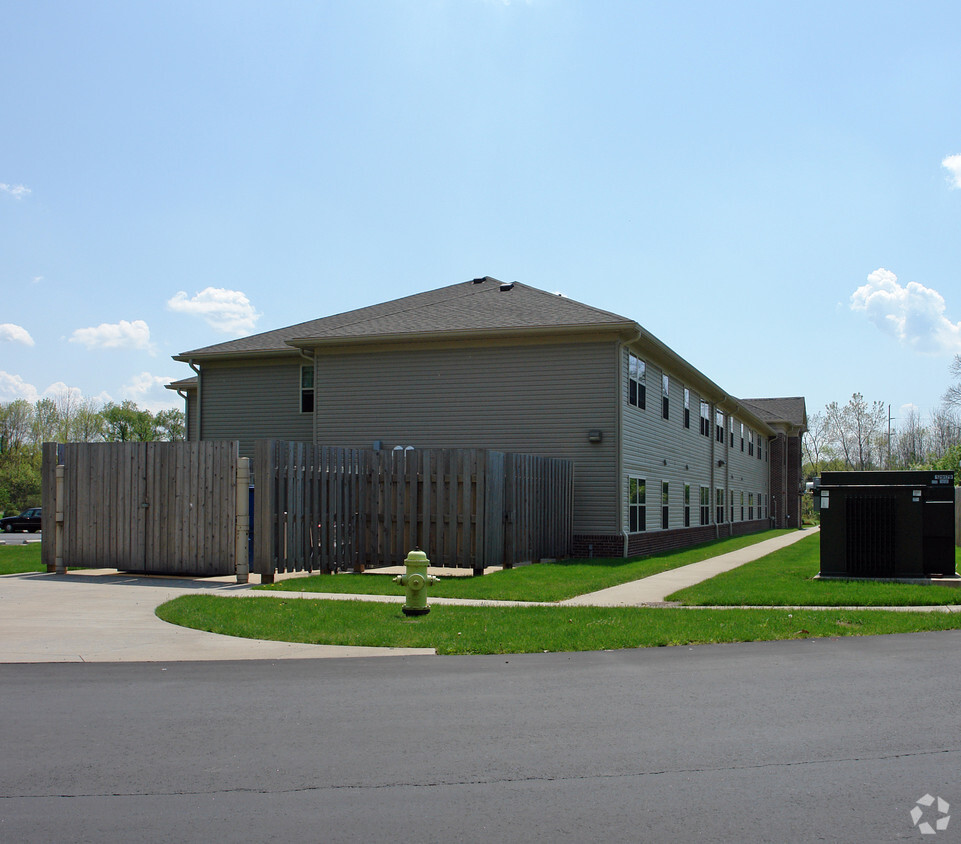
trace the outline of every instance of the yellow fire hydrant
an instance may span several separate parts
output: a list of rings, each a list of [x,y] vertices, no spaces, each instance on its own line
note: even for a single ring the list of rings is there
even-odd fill
[[[424,551],[414,548],[405,558],[406,573],[393,578],[393,582],[397,583],[405,587],[406,593],[406,601],[402,609],[403,614],[410,616],[426,615],[430,610],[427,604],[427,587],[440,579],[427,573],[429,561]]]

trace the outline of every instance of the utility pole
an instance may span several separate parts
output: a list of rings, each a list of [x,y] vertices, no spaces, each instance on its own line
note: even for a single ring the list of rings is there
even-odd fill
[[[891,437],[892,433],[891,428],[892,419],[891,410],[891,406],[889,403],[888,408],[888,422],[887,445],[887,456],[886,469],[891,470]]]

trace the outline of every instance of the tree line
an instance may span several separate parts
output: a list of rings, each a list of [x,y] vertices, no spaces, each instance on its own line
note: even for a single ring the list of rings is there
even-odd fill
[[[889,407],[880,401],[869,401],[860,393],[854,393],[845,405],[832,401],[823,410],[808,416],[808,431],[803,438],[803,456],[805,477],[810,478],[826,470],[928,469],[955,470],[960,478],[959,463],[961,459],[961,355],[956,355],[950,367],[950,373],[960,380],[949,387],[943,395],[941,404],[925,419],[913,408],[906,416],[895,421],[891,419]]]
[[[43,398],[34,403],[22,399],[0,404],[0,514],[7,515],[41,503],[41,447],[44,442],[95,442],[172,441],[183,440],[185,436],[185,420],[183,411],[175,409],[163,410],[156,413],[140,408],[132,401],[100,403],[83,397],[74,391]]]

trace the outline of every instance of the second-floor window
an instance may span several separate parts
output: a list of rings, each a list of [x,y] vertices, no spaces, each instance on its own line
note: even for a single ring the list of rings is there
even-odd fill
[[[708,402],[700,401],[700,434],[704,436],[710,437],[710,406]]]
[[[683,423],[685,428],[690,428],[690,391],[688,388],[684,388],[683,393],[684,406],[683,417]]]
[[[631,352],[629,355],[629,403],[641,409],[646,408],[646,363]]]
[[[300,405],[302,413],[312,413],[314,409],[314,367],[311,365],[301,365]]]
[[[665,419],[669,419],[669,391],[670,387],[669,376],[663,373],[662,378],[662,417]]]

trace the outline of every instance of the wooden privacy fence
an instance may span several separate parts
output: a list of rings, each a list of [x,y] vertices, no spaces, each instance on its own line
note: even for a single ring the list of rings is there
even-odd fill
[[[330,571],[398,564],[415,546],[425,550],[433,565],[465,567],[478,571],[489,565],[511,566],[525,561],[570,555],[572,538],[573,464],[568,460],[474,449],[429,449],[382,451],[328,447],[299,442],[259,441],[254,458],[255,497],[253,570],[269,580],[276,571]]]
[[[249,461],[240,459],[237,441],[205,441],[186,443],[44,443],[42,471],[43,527],[42,560],[50,570],[62,571],[65,565],[84,567],[115,567],[125,571],[199,575],[238,574],[238,579],[247,580],[247,513]]]

